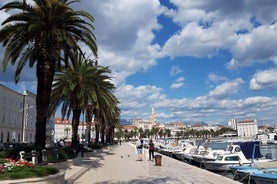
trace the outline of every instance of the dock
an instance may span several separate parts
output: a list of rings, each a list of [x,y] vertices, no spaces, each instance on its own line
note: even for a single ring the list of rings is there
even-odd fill
[[[64,169],[66,184],[88,184],[86,183],[95,184],[150,184],[154,183],[165,184],[232,184],[240,183],[231,179],[208,171],[175,159],[162,155],[161,162],[161,166],[156,166],[154,161],[148,160],[148,149],[144,150],[144,161],[137,161],[137,156],[135,150],[135,146],[131,143],[126,142],[121,145],[112,146],[106,149],[96,150],[90,153],[85,153],[83,157],[78,156],[76,159],[62,163],[53,164],[54,166],[62,170]]]

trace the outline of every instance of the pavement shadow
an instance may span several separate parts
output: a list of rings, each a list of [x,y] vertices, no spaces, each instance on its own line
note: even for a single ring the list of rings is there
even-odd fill
[[[99,163],[101,162],[99,161],[104,159],[106,155],[114,155],[114,153],[110,150],[106,150],[98,149],[100,150],[95,150],[91,152],[88,152],[84,153],[84,157],[77,156],[79,157],[76,158],[72,160],[74,161],[70,163],[69,161],[68,165],[70,165],[71,164],[76,166],[80,166],[93,168],[102,167],[103,164]]]
[[[100,149],[99,150],[95,150],[91,152],[86,152],[84,153],[84,157],[81,157],[81,153],[75,158],[60,162],[59,162],[52,163],[48,164],[58,169],[63,170],[69,169],[72,165],[75,166],[79,166],[86,167],[84,168],[90,167],[94,168],[101,167],[100,160],[103,160],[105,156],[106,155],[110,155],[114,153],[110,153],[107,149],[107,151]]]

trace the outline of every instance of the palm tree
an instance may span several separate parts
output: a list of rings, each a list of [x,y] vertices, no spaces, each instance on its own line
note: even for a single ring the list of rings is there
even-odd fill
[[[171,137],[171,130],[169,129],[165,129],[164,134],[164,135],[168,137],[168,138]]]
[[[101,93],[105,88],[110,89],[114,87],[114,85],[110,83],[110,78],[107,74],[111,72],[108,68],[92,64],[89,60],[84,59],[80,53],[79,55],[76,64],[68,69],[65,68],[60,71],[62,72],[57,72],[55,76],[53,85],[50,112],[54,112],[59,105],[62,104],[62,113],[63,119],[66,115],[68,119],[72,113],[72,146],[74,147],[79,144],[78,137],[78,129],[80,118],[81,113],[85,111],[88,107],[88,103],[91,101],[92,109],[97,109],[100,105],[99,98],[104,98],[106,93]],[[104,99],[109,101],[106,103],[110,103],[109,99]],[[101,97],[98,95],[102,95]]]
[[[140,128],[138,129],[139,135],[139,137],[143,137],[143,134],[144,132],[142,128]]]
[[[95,109],[95,113],[96,133],[96,142],[100,141],[99,140],[99,134],[101,131],[101,142],[103,143],[105,142],[105,135],[108,136],[108,140],[107,138],[106,141],[112,142],[111,141],[112,137],[109,137],[113,132],[115,126],[120,124],[119,119],[120,110],[117,105],[119,103],[117,99],[113,94],[111,90],[112,88],[113,90],[113,86],[108,86],[105,88],[102,87],[105,85],[101,85],[101,89],[96,90],[96,94],[95,103],[97,105]]]
[[[97,48],[94,35],[92,31],[94,28],[92,25],[94,19],[91,15],[84,11],[74,11],[69,5],[79,0],[33,0],[32,4],[26,3],[26,0],[20,0],[7,3],[0,10],[8,11],[13,10],[19,10],[2,22],[2,27],[0,31],[0,40],[5,48],[2,66],[4,72],[9,63],[13,65],[17,64],[15,75],[15,84],[19,81],[21,71],[28,62],[30,67],[33,67],[36,63],[37,91],[36,104],[37,112],[35,144],[41,147],[45,147],[46,133],[46,122],[48,118],[48,111],[50,100],[53,79],[55,72],[61,67],[62,60],[67,67],[70,57],[77,51],[82,52],[80,43],[85,43],[96,57],[97,55]]]

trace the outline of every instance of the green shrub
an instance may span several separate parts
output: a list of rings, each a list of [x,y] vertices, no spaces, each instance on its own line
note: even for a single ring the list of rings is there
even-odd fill
[[[59,151],[63,153],[61,154],[65,154],[67,159],[71,159],[76,157],[76,151],[73,149],[69,147],[65,147],[63,148]]]
[[[59,170],[55,168],[47,166],[37,166],[37,165],[34,167],[30,167],[24,166],[14,167],[11,171],[5,172],[0,172],[0,180],[19,179],[29,178],[40,177],[51,175],[55,174],[59,172]]]
[[[101,149],[107,146],[109,144],[105,143],[89,143],[91,144],[87,145],[93,149]]]
[[[9,156],[9,152],[7,151],[0,151],[0,158],[7,158]]]

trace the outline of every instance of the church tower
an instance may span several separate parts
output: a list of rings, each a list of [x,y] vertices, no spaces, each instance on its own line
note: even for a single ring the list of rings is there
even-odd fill
[[[154,108],[152,106],[151,113],[151,119],[150,117],[151,121],[152,126],[156,125],[156,116]]]

